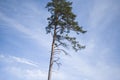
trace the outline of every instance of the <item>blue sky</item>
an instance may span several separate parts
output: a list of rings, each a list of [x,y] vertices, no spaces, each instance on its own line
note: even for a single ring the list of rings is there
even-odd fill
[[[52,39],[50,34],[46,35],[45,28],[47,25],[47,17],[50,15],[45,6],[49,0],[0,0],[0,73],[0,80],[47,80],[47,74],[49,61],[51,42]],[[118,0],[69,0],[73,2],[73,12],[77,15],[77,19],[76,19],[79,23],[81,25],[88,31],[87,33],[83,35],[77,36],[78,39],[81,43],[86,45],[86,49],[80,51],[76,53],[72,50],[71,49],[67,50],[71,56],[65,56],[64,54],[60,54],[62,66],[58,71],[56,67],[54,67],[53,72],[53,77],[52,75],[53,80],[120,80],[120,49],[119,51],[120,43],[119,45],[120,37],[120,7],[119,5],[120,1]]]

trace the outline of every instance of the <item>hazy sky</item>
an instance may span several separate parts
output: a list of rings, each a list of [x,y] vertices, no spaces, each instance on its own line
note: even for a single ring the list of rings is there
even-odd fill
[[[62,65],[58,71],[56,65],[54,67],[52,76],[53,80],[120,80],[120,42],[119,44],[120,38],[120,0],[68,0],[73,2],[73,11],[77,16],[76,20],[78,21],[80,25],[82,25],[84,29],[88,31],[87,33],[83,35],[77,36],[78,39],[81,43],[86,45],[86,49],[80,51],[76,53],[72,50],[71,49],[67,50],[71,56],[66,56],[63,54],[60,55],[61,59],[60,61]],[[51,39],[52,41],[51,35],[46,35],[45,27],[47,26],[47,17],[50,16],[50,15],[45,6],[49,0],[0,0],[0,80],[47,80],[47,75],[51,45]]]

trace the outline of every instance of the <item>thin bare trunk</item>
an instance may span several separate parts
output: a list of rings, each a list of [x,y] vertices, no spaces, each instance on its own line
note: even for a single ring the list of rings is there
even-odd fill
[[[56,36],[56,27],[55,25],[54,31],[52,44],[51,53],[49,66],[48,76],[48,80],[51,80],[52,70],[52,68],[54,60],[53,61],[54,57],[54,47]]]

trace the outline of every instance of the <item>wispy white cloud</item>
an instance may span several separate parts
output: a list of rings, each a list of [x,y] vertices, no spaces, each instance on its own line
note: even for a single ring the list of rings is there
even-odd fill
[[[26,80],[46,80],[47,78],[47,72],[44,71],[39,69],[32,69],[34,68],[31,69],[27,68],[27,69],[19,67],[6,67],[5,70],[6,71],[10,74],[19,78],[19,79]],[[65,80],[67,80],[65,78],[65,74],[61,73],[57,73],[53,72],[52,80],[53,79],[54,80],[58,79],[56,80],[62,80],[60,79]]]
[[[108,25],[116,15],[118,12],[118,5],[117,7],[113,0],[95,0],[93,6],[92,10],[90,12],[88,22],[89,26],[95,28],[93,27],[97,27],[102,26],[102,28]]]
[[[82,55],[82,57],[79,55],[72,55],[71,59],[70,57],[68,57],[64,58],[64,64],[66,64],[65,70],[68,70],[64,72],[69,73],[68,75],[71,76],[69,75],[74,74],[74,75],[70,77],[74,77],[75,79],[75,75],[78,75],[85,78],[85,79],[92,80],[119,80],[120,78],[118,74],[120,74],[120,68],[118,67],[112,66],[99,59],[93,63],[91,60],[88,61],[85,56],[84,58]],[[68,78],[69,80],[71,79],[69,78]],[[82,78],[81,80],[83,80]]]
[[[24,35],[26,39],[27,38],[33,40],[33,42],[37,43],[40,46],[42,46],[46,48],[46,49],[50,48],[48,47],[50,43],[51,37],[50,37],[51,35],[46,35],[45,28],[47,25],[46,26],[47,22],[46,23],[47,19],[46,16],[47,18],[49,14],[45,12],[47,11],[43,9],[46,7],[40,6],[36,5],[38,4],[32,3],[31,2],[29,3],[26,2],[24,3],[19,7],[15,7],[17,5],[11,5],[9,9],[8,7],[8,9],[14,10],[14,8],[17,10],[13,12],[15,12],[15,13],[14,13],[15,15],[13,17],[5,15],[8,13],[6,13],[1,11],[0,14],[0,20],[4,21],[6,24],[3,25],[8,26],[17,30],[22,33],[23,37]],[[48,41],[48,36],[49,36],[49,40]],[[19,10],[20,7],[20,12]],[[42,15],[44,14],[45,16]],[[4,9],[3,7],[2,9]],[[15,14],[16,13],[18,13],[16,14]]]
[[[6,55],[0,54],[0,61],[2,61],[2,63],[6,63],[6,66],[5,64],[3,68],[2,68],[4,72],[5,72],[15,77],[17,77],[17,79],[28,80],[46,80],[47,72],[43,71],[40,70],[40,65],[38,63],[28,59],[22,58],[19,57]],[[17,67],[16,64],[16,63],[18,63]]]
[[[48,42],[47,37],[44,32],[40,27],[39,30],[41,30],[36,32],[31,29],[29,29],[29,28],[25,26],[13,19],[6,16],[2,13],[0,13],[0,15],[1,19],[7,23],[8,26],[9,24],[9,27],[14,28],[26,35],[26,38],[27,36],[30,40],[30,38],[34,40],[36,43],[37,41],[37,45],[38,44],[47,48],[48,48],[48,46],[50,42]]]
[[[6,66],[5,64],[3,70],[7,73],[18,78],[18,79],[27,80],[45,80],[47,75],[47,72],[41,71],[40,68],[39,64],[35,62],[28,59],[18,57],[12,56],[6,55],[8,56],[6,56],[2,54],[0,54],[0,61],[3,61],[1,62],[6,63]],[[26,68],[24,64],[26,64],[28,66],[34,66],[32,67],[28,67]],[[23,64],[18,64],[19,66],[14,65],[17,63],[21,63]]]
[[[42,71],[39,69],[26,69],[18,67],[8,67],[5,69],[9,74],[13,74],[11,75],[18,77],[19,79],[28,80],[46,80],[46,73]]]
[[[9,56],[9,58],[14,60],[15,61],[19,63],[21,63],[33,66],[38,67],[38,64],[37,66],[38,63],[36,63],[30,60],[23,58],[21,58],[13,56]]]
[[[47,73],[48,75],[47,69],[45,70],[41,70],[42,67],[39,65],[39,63],[33,61],[25,58],[21,58],[19,57],[6,55],[6,56],[2,54],[0,54],[0,61],[2,61],[2,63],[6,63],[6,66],[5,64],[3,69],[2,67],[3,71],[4,71],[9,74],[13,76],[19,78],[17,79],[28,80],[46,80],[47,78]],[[62,80],[60,79],[65,80],[66,80],[66,76],[64,75],[67,75],[62,72],[54,71],[56,72],[51,73],[53,74],[52,78],[54,79],[52,80],[57,80],[55,79]],[[17,65],[16,67],[16,63],[20,64],[21,65]],[[12,62],[12,66],[11,64]],[[27,65],[24,65],[25,64]]]
[[[15,63],[20,63],[25,64],[30,66],[39,67],[39,64],[35,62],[28,59],[18,57],[14,56],[8,56],[10,55],[6,56],[2,54],[0,54],[0,61],[7,62],[8,63],[12,63],[10,62]]]

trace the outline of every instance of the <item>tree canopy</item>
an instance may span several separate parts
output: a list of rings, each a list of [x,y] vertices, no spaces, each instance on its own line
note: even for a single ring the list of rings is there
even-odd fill
[[[51,33],[53,34],[55,30],[55,34],[54,34],[56,37],[55,41],[56,41],[55,43],[56,47],[60,46],[60,45],[64,47],[67,47],[67,44],[64,42],[65,40],[71,43],[72,47],[75,51],[77,51],[82,48],[85,48],[85,46],[80,45],[78,41],[77,41],[75,37],[72,37],[68,34],[72,31],[78,34],[76,35],[79,35],[81,33],[85,33],[86,31],[82,29],[82,27],[78,25],[78,22],[74,19],[76,19],[76,15],[72,12],[72,8],[71,6],[72,4],[73,3],[65,0],[51,0],[53,1],[49,2],[48,3],[46,6],[47,9],[48,7],[48,10],[51,14],[51,16],[47,18],[48,22],[48,26],[46,28],[47,33]]]

